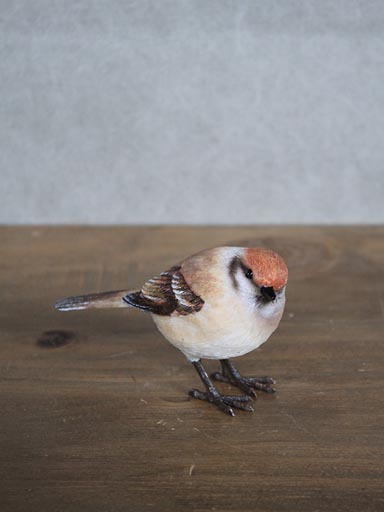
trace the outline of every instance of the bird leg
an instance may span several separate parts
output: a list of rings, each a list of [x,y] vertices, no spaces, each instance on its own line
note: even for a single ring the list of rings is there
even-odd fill
[[[252,400],[249,395],[242,396],[222,395],[213,384],[204,368],[200,360],[192,363],[197,371],[206,388],[205,392],[194,389],[189,392],[190,396],[201,400],[205,400],[215,405],[227,414],[235,417],[232,407],[243,410],[253,412],[252,406],[246,403]]]
[[[211,376],[215,381],[227,382],[237,387],[249,395],[255,397],[257,396],[255,390],[261,390],[268,393],[274,393],[276,390],[271,386],[276,383],[271,377],[243,377],[230,361],[227,359],[220,360],[222,368],[222,373],[218,372],[213,373]]]

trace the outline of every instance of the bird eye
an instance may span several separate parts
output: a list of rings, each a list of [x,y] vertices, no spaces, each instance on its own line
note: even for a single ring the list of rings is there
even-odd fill
[[[249,279],[252,279],[253,277],[253,273],[251,269],[248,269],[245,274],[245,277]]]

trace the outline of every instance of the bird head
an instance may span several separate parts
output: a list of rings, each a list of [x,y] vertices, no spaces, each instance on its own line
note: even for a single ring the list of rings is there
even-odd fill
[[[282,294],[287,283],[288,273],[288,269],[282,257],[269,249],[261,248],[244,248],[241,254],[232,260],[230,270],[235,288],[240,288],[247,293],[247,295],[251,294],[257,298],[260,303],[265,304],[275,301],[278,296]]]

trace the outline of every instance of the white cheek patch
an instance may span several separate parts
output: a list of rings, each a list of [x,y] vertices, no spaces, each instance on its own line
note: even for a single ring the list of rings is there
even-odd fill
[[[251,309],[256,308],[257,304],[257,289],[255,285],[252,280],[246,278],[242,270],[243,269],[238,269],[236,274],[236,278],[238,285],[237,293],[240,295],[247,307]]]

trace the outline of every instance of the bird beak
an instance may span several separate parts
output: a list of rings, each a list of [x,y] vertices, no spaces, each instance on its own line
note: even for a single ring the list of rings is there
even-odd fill
[[[261,293],[264,299],[269,302],[275,300],[276,296],[275,292],[273,288],[274,287],[264,287],[264,286],[260,288]]]

